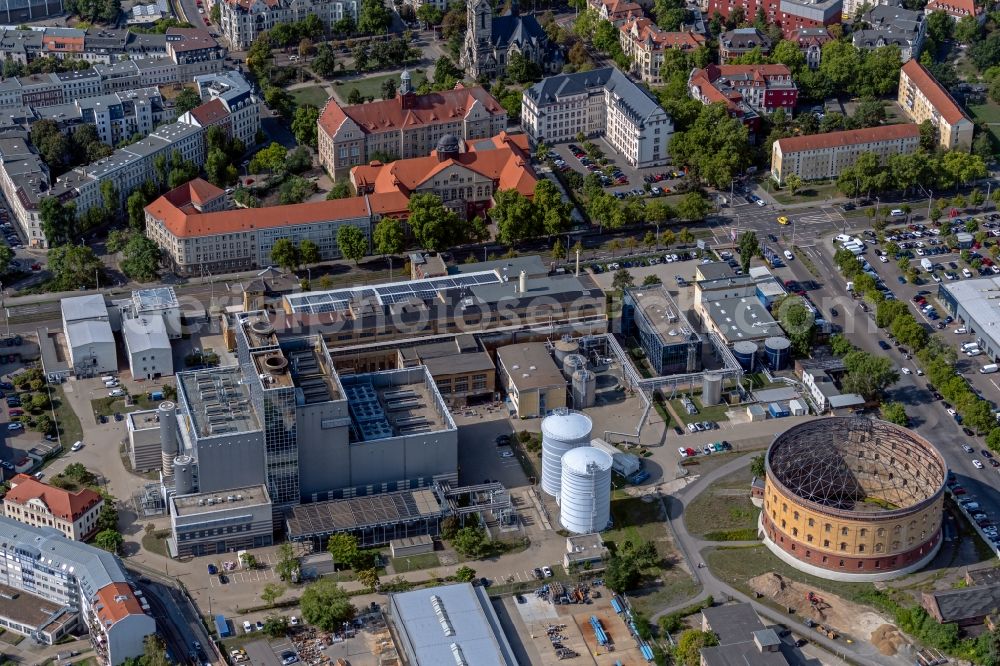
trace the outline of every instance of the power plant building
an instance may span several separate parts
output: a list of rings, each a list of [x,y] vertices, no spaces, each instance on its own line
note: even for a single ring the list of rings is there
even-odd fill
[[[544,343],[538,342],[508,346],[499,348],[496,352],[500,380],[518,417],[529,418],[543,416],[553,410],[567,407],[567,378],[557,365]]]
[[[658,375],[695,373],[701,370],[701,338],[686,319],[678,306],[663,286],[626,288],[623,296],[622,313],[622,336],[636,338],[645,352],[649,362]]]
[[[172,533],[168,543],[172,555],[176,557],[198,556],[231,552],[245,549],[268,546],[273,543],[272,506],[265,486],[261,485],[240,488],[234,488],[219,494],[211,493],[193,494],[172,497],[170,514]]]

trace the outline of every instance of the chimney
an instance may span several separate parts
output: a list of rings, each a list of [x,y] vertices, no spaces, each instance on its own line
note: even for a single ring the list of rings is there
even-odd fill
[[[578,247],[575,252],[576,253],[575,270],[575,276],[579,277],[580,267],[580,250]]]

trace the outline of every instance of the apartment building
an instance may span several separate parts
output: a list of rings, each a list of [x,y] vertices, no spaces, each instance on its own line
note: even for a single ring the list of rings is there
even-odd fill
[[[763,10],[767,22],[779,25],[786,39],[795,31],[803,28],[829,26],[840,22],[842,14],[842,0],[708,0],[705,13],[708,17],[717,13],[727,20],[736,9],[742,9],[748,21],[757,15],[758,10]]]
[[[91,97],[79,98],[65,104],[27,109],[24,115],[24,129],[30,129],[30,124],[39,119],[53,120],[65,131],[71,131],[83,124],[94,125],[100,141],[113,147],[136,134],[147,135],[160,123],[172,117],[172,110],[166,109],[159,91],[156,87],[151,87]]]
[[[753,26],[746,28],[739,28],[725,32],[719,38],[719,52],[721,64],[727,64],[757,49],[764,56],[769,55],[773,46],[770,39]]]
[[[820,65],[823,45],[832,39],[827,29],[823,27],[821,28],[803,28],[795,31],[791,34],[789,39],[798,45],[800,50],[806,59],[807,66],[811,69],[817,69]]]
[[[930,14],[939,11],[943,11],[956,21],[968,16],[974,16],[978,22],[982,23],[985,19],[985,13],[982,6],[977,6],[974,0],[929,0],[924,9],[925,14]]]
[[[207,272],[215,274],[269,266],[272,246],[280,238],[289,238],[296,244],[307,239],[317,243],[323,261],[342,257],[336,241],[337,232],[341,226],[354,225],[370,237],[371,213],[367,197],[362,197],[251,209],[226,210],[202,203],[219,201],[224,193],[204,181],[197,180],[169,191],[146,207],[146,235],[160,246],[171,269],[181,275],[201,275]]]
[[[400,200],[404,207],[410,196],[422,193],[432,193],[440,197],[444,204],[464,218],[470,218],[483,213],[492,206],[494,192],[515,189],[528,198],[532,197],[538,179],[530,164],[530,147],[526,135],[508,135],[503,132],[496,137],[466,143],[463,151],[461,142],[453,135],[443,136],[430,156],[395,161],[388,164],[376,163],[352,168],[350,175],[351,183],[358,194],[401,194]],[[406,207],[397,214],[405,216]]]
[[[731,117],[738,118],[755,134],[760,129],[760,114],[767,114],[783,108],[790,116],[797,102],[798,90],[786,65],[713,65],[703,69],[692,70],[688,81],[689,95],[705,104],[720,103],[725,104]]]
[[[48,168],[29,141],[30,136],[27,131],[0,133],[0,189],[3,193],[5,202],[11,209],[12,215],[29,247],[38,248],[47,247],[41,228],[39,209],[41,199],[48,195],[51,186],[50,173]]]
[[[216,73],[195,76],[194,80],[202,99],[206,104],[216,101],[220,103],[229,114],[227,124],[231,137],[240,139],[247,146],[253,145],[260,127],[260,100],[254,93],[253,88],[240,71],[229,70]]]
[[[827,179],[837,178],[844,169],[854,164],[862,153],[875,153],[883,163],[890,155],[914,153],[919,147],[920,132],[918,124],[898,124],[870,128],[784,138],[775,142],[772,149],[771,174],[777,182],[782,183],[792,173],[804,180]]]
[[[596,70],[549,77],[525,90],[522,99],[522,126],[534,142],[554,143],[573,140],[579,132],[591,137],[603,134],[608,142],[632,167],[646,167],[667,164],[669,140],[673,132],[673,121],[648,91],[638,85],[616,68],[603,68]]]
[[[49,106],[66,103],[79,98],[96,96],[104,93],[101,77],[92,69],[80,71],[38,74],[8,79],[0,83],[0,109],[26,107]]]
[[[901,6],[882,4],[877,4],[862,15],[862,23],[869,27],[853,31],[851,35],[854,46],[859,49],[872,50],[890,45],[896,45],[900,50],[901,62],[919,58],[926,32],[926,18],[922,12],[908,10]]]
[[[599,16],[602,20],[607,20],[617,27],[621,27],[625,23],[634,19],[640,19],[645,17],[645,13],[642,7],[639,3],[626,0],[588,0],[588,7],[596,11]]]
[[[335,0],[328,2],[317,0],[218,0],[220,11],[219,28],[234,50],[246,50],[261,32],[271,30],[278,23],[293,23],[301,20],[310,15],[317,15],[327,27],[347,16],[357,22],[359,3],[355,0]]]
[[[632,70],[643,82],[653,85],[662,84],[661,68],[664,60],[664,52],[668,49],[679,49],[683,51],[691,51],[707,43],[703,35],[691,31],[683,32],[670,32],[661,30],[648,18],[633,18],[624,22],[620,27],[619,36],[623,52],[632,59]]]
[[[4,603],[0,605],[0,621],[9,630],[50,646],[71,633],[87,632],[99,663],[117,666],[129,659],[142,657],[144,637],[157,632],[155,620],[148,614],[149,606],[141,591],[133,588],[130,577],[118,557],[101,549],[68,539],[55,529],[29,526],[6,517],[0,517],[0,589],[4,594]]]
[[[97,528],[97,520],[104,503],[102,496],[89,488],[73,492],[45,484],[25,474],[18,474],[10,480],[10,489],[3,499],[3,516],[36,527],[53,527],[70,539],[82,542],[93,535]]]
[[[508,117],[500,103],[482,87],[463,87],[421,95],[414,93],[409,72],[403,71],[398,95],[393,99],[342,107],[333,97],[328,101],[318,120],[318,151],[321,165],[331,174],[344,176],[351,167],[368,163],[372,154],[379,153],[400,159],[427,156],[443,135],[450,134],[467,141],[492,137],[506,129]]]
[[[914,124],[929,121],[937,128],[939,145],[944,149],[970,150],[973,140],[974,124],[961,107],[950,94],[919,61],[912,59],[901,67],[897,102]]]

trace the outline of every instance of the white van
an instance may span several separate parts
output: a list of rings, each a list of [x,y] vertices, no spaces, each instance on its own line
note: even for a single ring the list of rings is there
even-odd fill
[[[846,234],[838,234],[836,237],[836,241],[843,243],[848,242],[852,239],[851,238],[850,236]]]
[[[920,263],[922,268],[927,272],[931,272],[933,268],[933,263],[930,259],[925,257],[925,258],[921,259]]]
[[[1000,369],[1000,365],[995,363],[989,364],[984,366],[978,371],[983,374],[988,374],[995,373]]]
[[[107,388],[113,388],[118,386],[118,382],[116,379],[112,378],[112,379],[104,381],[104,386]]]
[[[982,350],[977,347],[971,349],[966,351],[966,355],[970,357],[972,357],[980,355],[983,353]]]
[[[892,209],[890,212],[890,216],[895,217],[899,217],[904,216],[904,212],[900,209]]]
[[[105,375],[100,378],[102,382],[116,381],[116,377],[109,375]]]
[[[970,342],[962,345],[962,347],[961,347],[963,351],[967,351],[970,349],[974,348],[978,348],[978,343],[976,342]]]

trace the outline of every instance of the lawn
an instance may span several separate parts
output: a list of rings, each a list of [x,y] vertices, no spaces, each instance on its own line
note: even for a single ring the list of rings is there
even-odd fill
[[[993,135],[994,141],[1000,142],[1000,105],[992,102],[985,104],[968,106],[968,109],[973,116],[976,123],[987,123],[990,133]]]
[[[317,85],[289,91],[289,93],[293,99],[296,106],[311,105],[321,109],[328,100],[328,95],[324,87]]]
[[[139,393],[133,395],[134,400],[132,405],[126,405],[125,397],[108,397],[93,399],[91,400],[95,418],[101,416],[113,416],[116,412],[122,413],[139,410],[155,409],[163,400],[150,400],[148,393]]]
[[[771,193],[777,202],[785,204],[790,204],[806,202],[835,197],[840,195],[835,182],[819,181],[805,183],[794,195],[787,189],[777,190]]]
[[[385,80],[392,79],[396,82],[398,87],[400,76],[399,72],[377,75],[349,82],[335,81],[335,93],[342,103],[346,103],[352,89],[356,89],[363,98],[373,98],[377,100],[382,99],[382,85]],[[411,71],[411,83],[414,88],[418,88],[426,79],[425,73],[418,71]]]
[[[82,440],[82,428],[79,419],[68,402],[63,389],[62,385],[50,385],[53,406],[62,441],[70,443]]]
[[[693,534],[711,540],[725,541],[732,540],[748,540],[756,538],[756,529],[757,519],[760,510],[751,503],[749,496],[749,485],[752,475],[747,467],[724,477],[714,484],[708,491],[701,494],[685,508],[684,519],[689,531]]]
[[[689,415],[679,399],[671,401],[674,411],[685,424],[696,421],[710,421],[721,422],[729,420],[726,414],[728,407],[725,403],[718,405],[707,407],[703,406],[698,396],[693,396],[691,399],[698,409],[698,413]]]
[[[144,550],[166,557],[167,555],[167,549],[166,540],[170,533],[169,530],[159,530],[148,534],[144,533],[141,539],[141,543]]]
[[[430,569],[440,566],[440,561],[438,557],[435,553],[426,553],[405,557],[391,558],[391,565],[394,572],[398,574],[411,571]]]

